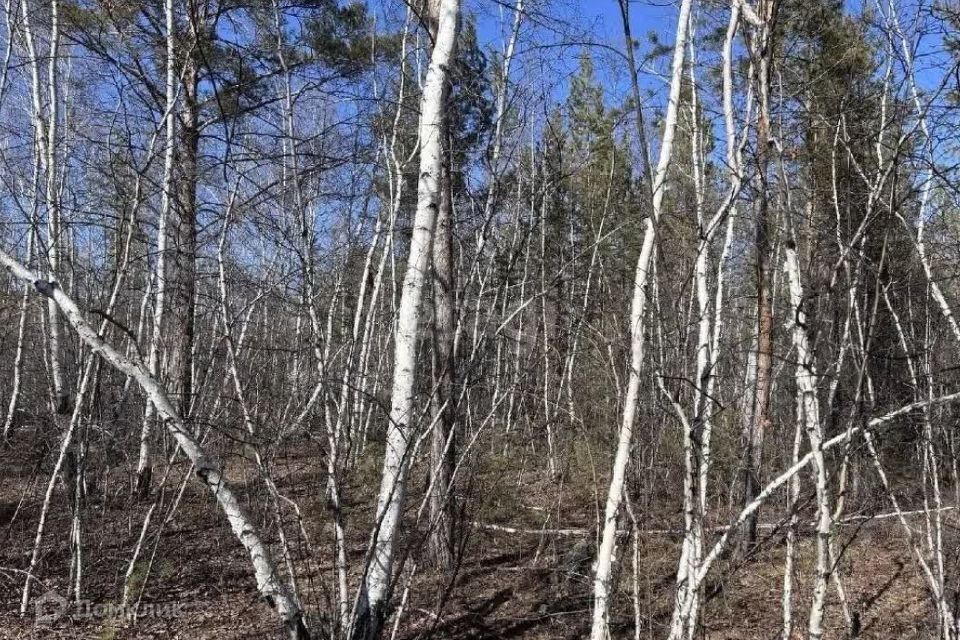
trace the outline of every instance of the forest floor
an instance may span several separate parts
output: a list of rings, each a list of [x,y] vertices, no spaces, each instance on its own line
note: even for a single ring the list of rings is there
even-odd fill
[[[189,480],[176,512],[169,511],[186,466],[179,463],[162,489],[141,561],[134,572],[133,585],[142,589],[140,614],[135,623],[118,615],[126,570],[151,501],[135,502],[129,482],[131,461],[96,438],[88,456],[98,469],[114,465],[91,479],[81,522],[83,605],[65,605],[59,598],[68,594],[71,520],[64,489],[58,484],[53,497],[32,597],[26,616],[19,616],[19,603],[52,460],[55,434],[25,429],[0,450],[0,639],[134,639],[138,638],[245,639],[280,637],[271,611],[257,597],[247,558],[203,487]],[[465,484],[477,507],[465,517],[462,560],[453,587],[434,569],[410,556],[403,576],[413,576],[396,635],[398,639],[582,638],[589,627],[593,534],[540,534],[541,530],[572,529],[595,530],[598,500],[592,479],[558,484],[543,475],[488,465]],[[855,522],[840,528],[838,546],[847,548],[838,570],[860,638],[935,638],[929,597],[896,519]],[[299,594],[309,611],[329,610],[333,535],[323,498],[322,454],[308,440],[275,459],[272,470],[281,494],[299,506],[302,527],[291,507],[284,512],[287,540],[294,556]],[[783,535],[770,535],[753,556],[737,567],[723,560],[707,590],[709,598],[702,624],[703,637],[720,640],[781,638],[782,633]],[[621,544],[621,576],[613,629],[615,637],[634,638],[633,590],[639,591],[640,638],[662,638],[669,621],[680,537],[661,532],[680,525],[682,513],[650,510],[639,526],[655,531],[641,537],[636,553],[639,580],[633,581],[634,546],[625,538]],[[371,466],[346,490],[350,564],[362,564],[377,470]],[[813,564],[813,536],[808,524],[802,527],[795,581],[795,637],[802,637]],[[279,547],[275,521],[261,487],[253,490],[239,469],[251,466],[228,460],[228,474],[260,521],[268,541]],[[826,638],[851,638],[851,632],[831,587]],[[408,495],[409,518],[416,512],[424,482],[414,475]],[[405,548],[422,549],[422,540],[407,538]],[[953,533],[957,520],[944,517]],[[505,532],[488,524],[517,529]]]

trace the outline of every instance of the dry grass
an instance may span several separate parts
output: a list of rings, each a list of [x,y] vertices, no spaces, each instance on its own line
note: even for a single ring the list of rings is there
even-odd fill
[[[190,482],[178,512],[163,529],[142,603],[180,606],[175,618],[141,617],[135,625],[117,619],[65,617],[52,626],[35,626],[33,613],[23,618],[17,615],[23,568],[27,565],[50,461],[47,440],[34,432],[23,432],[0,455],[0,639],[88,638],[101,640],[142,638],[229,639],[278,637],[272,614],[258,599],[244,553],[229,534],[210,497]],[[425,563],[418,564],[399,629],[398,638],[511,638],[550,639],[582,637],[589,624],[591,583],[589,561],[583,562],[583,549],[592,554],[590,537],[515,534],[469,528],[460,570],[446,600],[448,581]],[[936,636],[929,597],[895,520],[842,529],[840,544],[850,543],[839,571],[851,610],[859,619],[861,638],[931,638]],[[597,500],[589,464],[560,485],[539,473],[519,473],[515,460],[486,467],[467,483],[476,508],[468,518],[526,528],[595,527]],[[783,554],[782,535],[773,535],[744,565],[734,566],[727,560],[715,570],[703,619],[703,637],[717,640],[780,638],[782,626],[781,602]],[[115,466],[94,484],[84,516],[85,599],[102,604],[119,602],[126,566],[147,506],[130,500],[126,465]],[[308,544],[287,512],[287,529],[296,557],[301,597],[312,612],[328,606],[332,534],[323,502],[320,454],[307,443],[299,443],[273,465],[280,490],[301,507]],[[680,540],[666,535],[644,536],[640,551],[642,638],[662,638],[672,609],[673,577]],[[44,585],[33,590],[38,595],[49,589],[65,594],[70,557],[66,536],[70,524],[63,492],[57,490],[38,574]],[[360,565],[370,519],[373,483],[367,479],[347,488],[351,562]],[[632,553],[628,543],[621,550],[620,590],[613,624],[616,637],[633,638]],[[795,585],[795,637],[802,637],[813,561],[812,539],[806,531],[800,541]],[[274,545],[278,537],[261,491],[238,461],[230,461],[231,473]],[[849,638],[850,631],[832,589],[827,624],[828,638]],[[681,515],[673,510],[645,514],[645,527],[678,527]],[[416,502],[424,483],[421,475],[411,476],[411,503]],[[406,541],[412,549],[422,548],[422,531],[412,531]],[[405,579],[419,558],[411,557],[406,564]],[[170,482],[164,504],[171,499],[177,478]]]

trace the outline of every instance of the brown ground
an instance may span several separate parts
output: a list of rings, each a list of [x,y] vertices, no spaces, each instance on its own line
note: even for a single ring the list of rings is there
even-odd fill
[[[0,638],[55,638],[126,639],[139,638],[230,639],[279,637],[271,612],[257,597],[245,554],[228,531],[210,496],[190,481],[179,509],[163,530],[141,604],[168,606],[169,617],[145,615],[134,624],[116,618],[65,616],[52,625],[35,625],[34,605],[23,619],[18,614],[20,594],[36,529],[42,495],[52,463],[54,435],[26,429],[0,450]],[[437,612],[444,581],[431,567],[420,565],[412,581],[397,638],[580,638],[589,626],[590,566],[582,558],[586,537],[512,534],[471,527],[466,537],[464,559],[448,602]],[[894,519],[841,530],[841,543],[852,540],[839,571],[863,638],[932,638],[936,636],[925,586]],[[125,569],[149,504],[132,502],[128,479],[130,462],[101,442],[94,442],[90,454],[110,470],[91,479],[90,496],[83,516],[84,598],[100,605],[119,602]],[[597,497],[587,478],[560,486],[534,474],[492,466],[477,475],[467,489],[478,508],[467,518],[529,529],[595,526]],[[718,640],[778,638],[781,634],[782,536],[776,535],[742,567],[718,566],[704,618],[703,637]],[[306,440],[277,460],[272,469],[282,493],[299,504],[309,544],[299,532],[291,511],[284,512],[288,539],[295,552],[301,598],[311,612],[327,610],[330,584],[331,528],[322,501],[321,454]],[[640,552],[641,638],[661,638],[669,619],[678,540],[665,534],[645,536]],[[51,590],[65,595],[70,558],[67,536],[70,522],[63,488],[58,486],[46,531],[35,596]],[[363,469],[355,486],[347,487],[351,561],[356,566],[362,561],[376,468]],[[621,588],[614,632],[617,637],[633,638],[632,549],[628,542],[621,549]],[[795,598],[796,637],[801,638],[813,560],[812,536],[803,532]],[[228,466],[271,542],[277,543],[276,530],[261,489],[248,488],[238,460],[231,460]],[[851,637],[832,588],[827,638]],[[644,519],[646,528],[677,527],[680,513],[664,513]],[[415,476],[408,497],[412,515],[422,494],[423,480]],[[175,492],[180,470],[168,482],[162,514]],[[408,547],[422,549],[422,538],[413,537]],[[521,497],[515,489],[519,478],[524,490]]]

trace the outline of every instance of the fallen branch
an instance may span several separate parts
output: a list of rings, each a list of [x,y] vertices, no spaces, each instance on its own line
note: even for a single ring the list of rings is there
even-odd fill
[[[584,528],[541,529],[508,526],[474,521],[470,525],[478,529],[518,535],[573,537],[595,536],[595,530]],[[867,521],[892,519],[901,516],[916,516],[932,513],[958,510],[958,506],[946,506],[938,509],[905,511],[900,514],[893,512],[870,515],[860,515],[850,516],[836,522],[838,526],[860,523]],[[683,535],[684,531],[680,528],[659,528],[641,530],[637,533],[643,535]],[[731,524],[704,528],[706,532],[723,533],[731,529]],[[783,526],[782,522],[774,523],[761,523],[757,525],[757,529],[772,530]],[[627,536],[631,532],[626,529],[617,529],[617,536]],[[813,522],[808,526],[814,526]]]

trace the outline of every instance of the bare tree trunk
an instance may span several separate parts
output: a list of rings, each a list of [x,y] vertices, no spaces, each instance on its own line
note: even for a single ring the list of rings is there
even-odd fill
[[[180,122],[176,161],[179,172],[176,188],[177,201],[172,218],[171,238],[173,243],[169,276],[169,311],[167,337],[172,347],[168,356],[168,378],[172,395],[181,416],[187,421],[190,417],[193,392],[193,354],[195,323],[197,229],[197,203],[199,136],[199,106],[198,102],[199,70],[195,43],[190,43],[189,54],[184,57],[182,77],[182,108],[179,112]],[[202,29],[201,18],[197,14],[199,9],[191,5],[188,15],[191,33],[196,34]]]
[[[808,637],[812,640],[818,640],[823,634],[823,621],[827,583],[831,570],[830,561],[830,543],[832,532],[832,521],[827,483],[827,472],[823,449],[823,437],[817,395],[817,374],[807,336],[806,315],[802,307],[803,295],[796,249],[795,240],[791,238],[787,241],[785,267],[788,274],[791,304],[791,325],[798,361],[796,368],[796,381],[798,389],[798,399],[802,404],[801,413],[813,456],[817,502],[817,515],[816,528],[817,534],[815,578],[808,627]]]
[[[871,432],[887,425],[897,419],[919,409],[950,403],[960,400],[960,391],[949,394],[907,404],[852,427],[822,442],[822,446],[808,452],[766,485],[752,502],[741,510],[730,526],[725,528],[723,533],[703,559],[696,574],[690,577],[692,588],[698,588],[706,577],[713,565],[722,555],[733,537],[749,516],[762,506],[776,491],[793,480],[798,473],[814,463],[815,458],[839,445],[852,441],[853,437],[862,434],[870,448],[872,441]]]
[[[547,439],[547,468],[551,478],[556,478],[558,470],[555,452],[555,442],[552,405],[550,398],[550,385],[551,375],[550,352],[551,344],[549,330],[547,285],[548,279],[547,271],[546,248],[547,220],[546,214],[549,198],[545,196],[541,204],[541,213],[539,222],[540,230],[540,287],[541,291],[540,302],[540,320],[542,327],[541,341],[542,353],[542,376],[541,395],[544,425]],[[544,179],[549,180],[545,173]]]
[[[452,566],[454,558],[454,524],[455,504],[450,485],[456,457],[455,433],[456,413],[454,393],[456,358],[454,351],[455,314],[452,243],[453,209],[452,205],[450,156],[448,152],[442,170],[440,202],[437,212],[433,242],[433,362],[435,391],[433,407],[435,424],[431,437],[431,470],[436,476],[430,498],[430,516],[431,520],[430,551],[435,562],[446,570]]]
[[[6,440],[14,423],[19,399],[22,381],[22,367],[27,319],[29,307],[29,292],[25,291],[21,299],[19,313],[19,319],[17,327],[17,341],[13,367],[13,376],[9,400],[3,426],[2,438]],[[29,266],[32,261],[36,234],[33,222],[31,220],[31,227],[29,231],[26,256],[26,262]]]
[[[360,589],[351,637],[360,640],[371,640],[378,636],[383,627],[393,584],[392,568],[397,534],[400,523],[410,452],[417,417],[414,408],[417,345],[424,285],[428,274],[433,229],[440,198],[443,145],[444,104],[448,86],[448,70],[452,62],[459,22],[460,0],[440,0],[436,14],[438,24],[431,59],[423,89],[419,127],[420,157],[417,203],[407,267],[404,277],[396,327],[392,400],[381,484],[378,498],[376,523],[371,542],[372,556]]]
[[[62,237],[61,216],[58,187],[58,168],[57,155],[59,94],[58,89],[60,36],[58,14],[58,2],[54,0],[50,3],[50,29],[47,55],[48,64],[45,100],[40,73],[40,54],[36,47],[29,3],[24,1],[22,5],[24,17],[24,34],[29,56],[28,62],[31,74],[31,93],[33,110],[34,148],[44,174],[45,184],[43,189],[47,218],[47,273],[50,281],[58,281],[60,269]],[[67,384],[62,352],[60,320],[54,302],[47,302],[47,322],[49,362],[53,387],[52,409],[59,426],[64,427],[71,410],[71,399]]]
[[[50,26],[48,46],[48,70],[46,86],[46,110],[44,106],[44,92],[40,74],[40,58],[31,19],[31,8],[25,0],[22,5],[24,20],[23,30],[29,57],[28,62],[31,74],[32,119],[35,157],[43,171],[45,179],[44,192],[47,220],[47,281],[54,283],[58,282],[60,270],[62,234],[58,185],[57,141],[58,137],[58,87],[60,38],[57,0],[50,2]],[[67,386],[62,344],[61,325],[56,303],[48,299],[46,311],[47,349],[48,364],[52,380],[51,409],[61,437],[61,444],[57,461],[48,485],[21,600],[20,614],[25,614],[29,602],[32,574],[36,566],[47,513],[56,479],[61,472],[70,497],[71,510],[75,504],[74,497],[76,458],[70,447],[75,420],[70,418],[74,408],[71,394]],[[30,186],[39,190],[39,183]],[[35,171],[34,176],[39,179],[40,173]]]
[[[35,288],[41,294],[54,302],[84,343],[118,370],[136,379],[157,409],[175,440],[193,464],[198,477],[209,489],[227,518],[233,532],[249,554],[257,582],[258,591],[278,613],[291,640],[304,640],[310,637],[303,621],[301,610],[282,584],[268,548],[261,540],[256,524],[248,517],[217,464],[210,458],[191,434],[161,385],[140,360],[128,358],[102,339],[87,321],[75,303],[57,283],[46,280],[28,269],[4,251],[0,251],[0,262],[16,277]]]
[[[168,223],[172,215],[173,193],[173,173],[176,144],[176,79],[175,20],[173,0],[165,0],[166,49],[166,64],[165,145],[162,200],[159,215],[157,235],[157,259],[154,278],[156,290],[152,321],[152,334],[149,348],[148,367],[152,376],[159,379],[159,366],[167,283],[167,245]],[[149,494],[152,472],[150,441],[155,409],[149,400],[146,404],[141,432],[136,484],[137,494],[142,498]]]
[[[63,469],[67,487],[72,515],[71,548],[72,553],[71,570],[75,570],[75,579],[67,583],[75,586],[75,596],[78,603],[81,598],[80,524],[79,511],[82,495],[82,478],[78,471],[79,464],[77,458],[73,456],[73,436],[80,422],[81,413],[93,378],[99,374],[99,360],[91,354],[86,361],[70,416],[61,435],[59,451],[45,491],[33,547],[21,600],[21,615],[25,614],[29,603],[31,580],[38,561],[50,506],[58,477]],[[113,279],[112,289],[103,314],[105,318],[100,324],[98,336],[102,336],[109,326],[106,318],[113,317],[113,311],[126,278],[130,257],[130,250],[134,234],[136,213],[140,203],[140,184],[138,179],[134,201],[130,214],[130,220],[125,237],[118,252],[119,257]],[[74,473],[67,473],[66,466],[75,465]],[[124,225],[121,219],[120,228]]]
[[[672,64],[670,91],[659,158],[653,181],[652,211],[644,223],[644,237],[636,269],[630,315],[631,354],[629,375],[621,425],[604,515],[602,536],[595,567],[593,615],[591,640],[606,640],[609,636],[609,613],[615,552],[617,541],[617,525],[623,500],[627,467],[632,446],[634,423],[638,403],[644,355],[645,326],[644,321],[647,298],[646,287],[653,257],[657,223],[661,213],[666,176],[670,163],[679,107],[684,57],[692,0],[683,0],[680,6]]]
[[[29,292],[25,290],[21,299],[17,332],[17,343],[13,366],[13,371],[10,395],[5,418],[3,422],[2,437],[5,441],[14,423],[22,384],[22,368],[28,311]],[[39,157],[34,153],[32,179],[30,183],[30,197],[29,226],[26,256],[26,264],[32,266],[37,231],[36,227],[38,198],[36,186],[38,181],[40,166]],[[16,12],[15,5],[16,0],[6,0],[4,4],[4,14],[7,38],[2,68],[0,72],[0,99],[5,94],[9,75],[10,61],[15,39],[13,24]]]
[[[49,271],[51,281],[57,281],[60,271],[62,234],[61,215],[58,187],[58,167],[57,154],[59,97],[58,92],[59,64],[59,38],[58,1],[52,0],[50,5],[51,13],[47,94],[47,120],[45,144],[46,191]],[[71,413],[71,399],[67,384],[61,344],[62,340],[60,318],[55,304],[51,300],[48,304],[49,339],[54,390],[55,413],[62,420]]]
[[[751,46],[757,69],[759,107],[756,140],[756,158],[758,199],[755,244],[757,303],[757,340],[751,421],[745,423],[743,438],[743,505],[751,503],[759,491],[764,435],[770,423],[769,409],[773,367],[772,352],[773,319],[770,263],[772,250],[769,203],[769,168],[771,141],[769,106],[769,87],[773,64],[774,46],[773,38],[778,0],[762,0],[759,7],[762,24],[756,29]],[[753,547],[756,537],[757,512],[746,521],[741,542],[741,551],[745,554]]]
[[[890,486],[888,478],[882,465],[871,434],[867,434],[867,443],[872,462],[890,502],[902,526],[907,541],[926,580],[928,588],[937,608],[940,637],[949,640],[957,637],[956,628],[956,617],[951,606],[949,597],[944,587],[945,581],[939,512],[936,514],[935,539],[929,536],[926,552],[916,540],[916,532],[906,521],[895,493]],[[890,299],[888,292],[884,290],[883,294],[886,306],[893,320],[904,353],[911,379],[918,390],[916,396],[920,398],[919,375],[901,321]],[[930,404],[923,406],[924,437],[922,445],[926,451],[931,445]],[[934,491],[937,508],[940,508],[939,487],[935,486]],[[928,385],[928,401],[932,396],[932,385]],[[929,520],[929,506],[925,510]],[[867,385],[867,390],[871,389],[872,385]],[[928,520],[928,537],[930,524]]]
[[[632,96],[634,101],[635,121],[641,152],[641,158],[643,162],[642,171],[653,196],[653,185],[652,162],[646,135],[646,127],[643,109],[643,102],[640,89],[637,66],[635,60],[634,50],[635,42],[631,34],[630,15],[630,0],[618,0],[619,7],[621,12],[621,18],[625,43],[625,48],[631,83]]]
[[[788,499],[788,515],[787,530],[785,538],[785,547],[782,601],[782,613],[783,635],[784,640],[788,640],[792,637],[793,623],[793,591],[794,565],[796,553],[796,545],[800,489],[799,477],[795,475],[789,480]],[[802,399],[798,397],[796,404],[796,422],[792,453],[791,464],[796,465],[799,455],[803,431]]]

